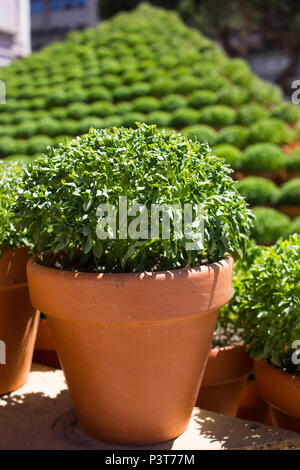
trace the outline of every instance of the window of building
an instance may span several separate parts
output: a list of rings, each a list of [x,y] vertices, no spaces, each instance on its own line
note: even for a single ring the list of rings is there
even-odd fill
[[[68,9],[79,8],[85,8],[87,5],[87,0],[51,0],[50,4],[50,8],[52,11],[56,11]]]
[[[44,7],[43,0],[35,0],[31,1],[31,13],[33,14],[37,14],[42,13]]]

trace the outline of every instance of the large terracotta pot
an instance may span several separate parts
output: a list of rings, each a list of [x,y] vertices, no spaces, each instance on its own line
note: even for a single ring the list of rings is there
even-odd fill
[[[222,348],[214,348],[210,351],[202,383],[197,401],[197,406],[204,409],[232,416],[236,415],[244,385],[252,369],[252,361],[243,346],[229,346]]]
[[[298,205],[293,206],[279,206],[279,210],[283,213],[291,218],[294,218],[300,215],[300,205]]]
[[[27,268],[32,304],[45,312],[55,339],[58,355],[68,384],[80,425],[91,435],[103,441],[115,443],[141,445],[161,442],[174,438],[184,432],[188,424],[197,396],[211,342],[219,307],[230,300],[233,260],[229,256],[220,262],[197,268],[157,273],[127,274],[108,274],[76,273],[44,267],[30,259]]]
[[[4,342],[6,354],[5,363],[0,365],[0,395],[8,393],[21,387],[26,381],[31,365],[34,345],[38,323],[38,315],[30,304],[26,279],[26,263],[28,259],[28,251],[22,247],[14,250],[3,249],[3,255],[0,259],[0,340]]]
[[[255,373],[259,391],[264,399],[269,405],[272,419],[275,426],[285,428],[300,433],[300,378],[269,365],[266,361],[255,361]]]

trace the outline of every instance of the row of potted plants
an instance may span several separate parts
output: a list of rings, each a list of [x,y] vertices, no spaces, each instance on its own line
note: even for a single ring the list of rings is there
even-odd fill
[[[22,385],[30,365],[38,316],[29,304],[24,274],[26,255],[23,247],[28,246],[32,252],[27,271],[32,306],[46,314],[79,421],[83,429],[100,440],[130,444],[149,444],[170,439],[185,431],[194,403],[202,404],[206,390],[219,407],[218,388],[220,384],[235,394],[236,402],[221,410],[235,415],[243,384],[252,368],[252,363],[241,346],[241,336],[255,359],[267,361],[255,366],[261,393],[276,408],[293,417],[292,429],[298,430],[299,392],[294,397],[295,410],[272,400],[261,384],[260,368],[271,368],[271,373],[283,375],[292,391],[297,391],[299,366],[291,367],[292,342],[299,332],[298,310],[299,306],[299,236],[295,235],[271,248],[260,248],[246,245],[252,217],[222,161],[213,156],[206,145],[190,141],[179,135],[140,124],[137,130],[128,129],[92,130],[87,135],[48,151],[46,155],[24,169],[17,164],[1,163],[1,207],[5,216],[1,227],[3,254],[1,261],[4,281],[1,296],[12,288],[14,293],[11,305],[6,299],[1,310],[1,324],[7,321],[14,336],[13,343],[8,333],[3,339],[20,353],[20,343],[26,348],[26,359],[9,355],[6,367],[15,376],[10,385],[0,374],[2,394]],[[98,206],[110,202],[116,207],[120,196],[125,196],[135,205],[204,203],[204,237],[201,250],[189,251],[185,243],[190,239],[115,238],[108,234],[102,239],[97,236]],[[237,263],[233,299],[221,310],[211,352],[210,348],[219,308],[231,299],[232,257],[244,251],[246,257]],[[15,264],[23,271],[22,277],[8,275]],[[17,303],[16,290],[22,285],[22,305]],[[11,322],[16,304],[21,320]],[[228,354],[230,367],[222,365]],[[214,363],[218,371],[217,378],[213,377]],[[233,335],[232,324],[238,332]],[[269,302],[264,301],[266,292]]]

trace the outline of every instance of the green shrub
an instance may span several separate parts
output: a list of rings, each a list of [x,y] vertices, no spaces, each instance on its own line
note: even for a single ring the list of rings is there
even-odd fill
[[[207,106],[200,110],[199,115],[199,122],[209,125],[218,127],[221,126],[227,126],[233,124],[235,120],[236,116],[236,111],[224,105],[215,105],[213,106]]]
[[[143,113],[136,112],[132,112],[127,114],[126,114],[123,116],[122,117],[121,125],[125,127],[136,127],[136,123],[138,122],[142,123],[145,122],[146,117],[145,116]]]
[[[241,195],[245,197],[248,203],[253,206],[264,206],[273,205],[277,202],[280,192],[277,186],[273,181],[263,178],[252,176],[244,178],[237,183],[237,187]]]
[[[242,156],[242,170],[246,172],[260,173],[261,172],[270,172],[277,171],[285,166],[285,158],[281,148],[273,144],[265,143],[259,143],[257,144],[253,144],[247,147]]]
[[[140,97],[135,99],[133,103],[133,107],[134,111],[140,112],[143,113],[147,113],[151,112],[156,111],[160,108],[160,100],[154,97],[148,96],[144,97]]]
[[[120,127],[122,124],[122,117],[118,115],[113,115],[105,118],[103,120],[102,126],[97,126],[97,128],[105,128],[116,127]],[[96,126],[91,126],[94,127]]]
[[[17,111],[14,115],[11,121],[14,125],[15,124],[23,123],[23,121],[28,121],[32,119],[32,112],[31,112],[27,110],[20,110],[22,111]]]
[[[67,112],[66,108],[58,107],[56,108],[52,108],[51,111],[51,115],[50,113],[51,118],[61,120],[63,120],[67,118]]]
[[[252,211],[255,216],[254,226],[253,227],[252,234],[255,239],[258,243],[265,244],[272,244],[276,242],[279,237],[283,236],[289,230],[290,226],[290,219],[285,215],[275,209],[263,207],[255,207]]]
[[[247,145],[249,137],[249,130],[244,127],[237,125],[231,125],[233,126],[228,126],[222,129],[218,134],[217,143],[224,144],[222,143],[230,144],[236,147],[243,148]]]
[[[66,110],[67,116],[67,118],[78,120],[82,119],[83,118],[90,113],[90,106],[86,105],[88,104],[78,102],[77,104],[76,102],[69,105]]]
[[[189,139],[193,140],[197,140],[202,143],[207,142],[209,146],[213,146],[215,144],[217,137],[217,133],[212,127],[205,125],[192,125],[186,127],[182,129],[181,133],[187,137]]]
[[[153,95],[158,97],[162,97],[171,93],[174,92],[175,88],[175,83],[170,80],[170,78],[159,78],[153,82],[152,85],[152,91]]]
[[[280,194],[278,202],[279,205],[300,205],[300,178],[295,178],[290,180],[283,184],[280,188]]]
[[[282,99],[282,92],[279,87],[256,78],[249,86],[249,98],[254,100],[261,104],[266,105],[279,104]]]
[[[65,91],[63,90],[55,90],[57,91],[52,91],[46,98],[46,107],[49,108],[56,106],[64,106],[67,102],[67,95]]]
[[[113,96],[116,101],[120,101],[127,100],[131,97],[131,88],[128,86],[122,86],[124,85],[117,87],[113,92]]]
[[[271,117],[276,118],[282,119],[282,120],[290,123],[294,123],[300,119],[300,109],[298,105],[290,103],[284,102],[283,102],[273,108],[271,112]]]
[[[2,254],[1,248],[15,248],[27,245],[26,232],[26,227],[23,231],[16,228],[16,217],[12,210],[12,205],[16,200],[20,182],[22,178],[24,167],[23,163],[0,161],[0,221],[1,219],[0,227],[0,258]]]
[[[45,135],[53,137],[61,133],[61,125],[60,121],[49,118],[40,121],[38,125],[38,133],[41,135]],[[37,153],[39,152],[35,152],[33,153]]]
[[[88,98],[88,93],[82,89],[80,88],[73,88],[66,93],[66,98],[65,102],[67,105],[73,103],[77,103],[86,101]]]
[[[285,240],[279,240],[273,247],[263,250],[260,256],[256,258],[250,270],[243,295],[243,306],[245,321],[245,342],[249,347],[251,355],[254,359],[265,359],[274,366],[293,374],[300,375],[300,365],[292,361],[292,355],[295,351],[293,343],[299,340],[300,332],[299,312],[300,294],[299,288],[300,284],[300,235],[294,235]]]
[[[112,99],[112,95],[110,91],[106,88],[102,86],[98,86],[92,88],[88,90],[87,99],[88,102],[101,101],[111,101]],[[115,89],[114,94],[116,91]]]
[[[294,218],[291,222],[289,229],[288,234],[292,234],[296,233],[296,234],[300,235],[300,216]]]
[[[122,115],[127,114],[133,111],[133,106],[132,102],[128,101],[118,102],[114,107],[114,112],[118,115]]]
[[[192,108],[181,108],[177,110],[173,114],[170,125],[176,128],[179,128],[195,124],[198,122],[198,112]]]
[[[203,78],[199,80],[198,84],[198,88],[202,89],[207,90],[217,91],[222,89],[223,88],[228,86],[228,82],[224,77],[218,76],[212,76],[214,77]]]
[[[140,97],[142,96],[146,96],[150,94],[151,94],[151,85],[148,83],[142,82],[138,82],[140,83],[135,83],[130,86],[129,89],[129,97],[134,98]]]
[[[163,111],[155,111],[148,114],[148,115],[144,117],[144,122],[147,124],[154,124],[158,126],[159,127],[165,128],[170,126],[171,119],[172,117],[170,113]]]
[[[295,150],[297,151],[293,151],[286,159],[285,164],[285,168],[288,173],[299,172],[300,172],[300,150]]]
[[[226,162],[233,170],[237,170],[240,169],[241,163],[241,154],[240,150],[232,145],[228,144],[220,144],[215,146],[214,146],[212,150],[215,155],[220,158],[223,158]]]
[[[238,106],[242,104],[246,101],[247,97],[247,94],[245,90],[239,87],[235,86],[227,86],[219,91],[217,95],[217,99],[218,103],[230,106]]]
[[[266,109],[261,106],[260,104],[254,103],[249,103],[241,105],[237,112],[237,120],[236,118],[237,123],[241,124],[242,125],[248,125],[252,124],[257,121],[261,120],[267,117],[267,113]]]
[[[38,126],[35,122],[29,121],[19,124],[16,128],[15,126],[15,137],[27,138],[32,136],[36,134],[38,127]]]
[[[76,121],[74,120],[67,119],[59,123],[59,133],[65,135],[71,136],[75,136],[77,133],[78,125]]]
[[[194,108],[201,108],[205,106],[215,105],[216,101],[216,95],[213,91],[209,90],[197,90],[195,91],[189,95],[188,100],[188,105]]]
[[[279,145],[286,144],[290,142],[292,138],[292,132],[288,125],[284,122],[278,119],[272,118],[260,120],[251,125],[250,132],[250,139],[253,143],[260,142],[268,142]]]
[[[199,84],[199,79],[195,77],[191,76],[181,76],[176,83],[175,88],[175,92],[183,94],[187,94],[197,89]]]
[[[0,157],[5,157],[14,153],[15,153],[15,151],[16,145],[15,140],[10,137],[7,137],[3,136],[5,137],[0,137]]]
[[[95,102],[89,106],[89,114],[99,117],[105,117],[114,114],[114,105],[109,102],[104,101],[100,102]]]
[[[222,73],[226,76],[230,78],[231,78],[234,73],[241,72],[249,72],[249,66],[245,60],[238,58],[234,58],[236,59],[227,60],[224,64],[222,68]]]
[[[37,135],[39,136],[34,136],[27,140],[26,143],[24,150],[26,154],[31,155],[40,154],[46,151],[47,147],[52,145],[53,141],[50,137],[43,135]]]
[[[61,261],[67,260],[73,254],[72,267],[91,271],[124,272],[139,272],[155,270],[167,270],[188,267],[219,260],[227,253],[232,254],[243,249],[245,240],[249,235],[250,214],[222,162],[212,156],[205,145],[194,143],[175,133],[161,132],[152,127],[143,125],[136,130],[127,129],[91,130],[88,135],[48,151],[47,155],[30,166],[22,184],[15,210],[17,214],[22,214],[21,224],[27,227],[29,238],[34,244],[35,252],[50,250],[56,253],[60,252]],[[120,196],[127,195],[128,207],[132,204],[161,204],[205,201],[204,214],[207,225],[201,251],[186,249],[186,238],[176,239],[174,235],[174,224],[171,219],[171,239],[148,238],[138,234],[138,239],[119,239],[117,230],[115,239],[107,238],[107,234],[99,235],[99,218],[97,214],[100,204],[109,202],[113,206],[118,205]]]
[[[78,123],[76,123],[76,131],[74,135],[79,134],[79,135],[86,134],[89,130],[91,128],[100,128],[104,127],[103,122],[104,120],[99,117],[95,116],[88,116],[90,117],[86,117],[83,119]]]
[[[170,112],[174,111],[180,108],[182,108],[186,106],[186,98],[180,95],[174,94],[170,94],[161,99],[161,109]]]

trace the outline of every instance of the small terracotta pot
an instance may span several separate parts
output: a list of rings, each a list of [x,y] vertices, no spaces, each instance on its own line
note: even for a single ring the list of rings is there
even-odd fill
[[[103,441],[114,443],[140,445],[162,442],[176,437],[186,430],[196,399],[210,347],[219,307],[231,298],[231,290],[233,259],[228,257],[219,262],[197,268],[155,273],[106,274],[76,273],[41,266],[31,259],[27,266],[30,293],[33,304],[46,314],[55,339],[58,355],[68,384],[80,425],[91,435]]]
[[[291,218],[294,218],[300,215],[300,205],[296,206],[279,206],[278,209],[283,213]]]
[[[269,171],[271,172],[243,172],[244,177],[253,176],[260,177],[271,180],[272,181],[276,183],[279,183],[283,181],[284,177],[284,172],[281,170],[279,170],[275,172]]]
[[[238,411],[236,416],[240,418],[258,422],[268,424],[270,424],[269,417],[269,410],[267,404],[258,393],[256,380],[254,379],[248,379],[244,385],[239,405]]]
[[[26,262],[28,259],[28,253],[26,249],[19,248],[14,250],[3,250],[3,255],[0,259],[0,340],[4,342],[5,346],[5,364],[0,364],[0,395],[8,393],[19,388],[26,382],[31,365],[35,339],[38,323],[38,315],[30,304],[26,279]]]
[[[300,378],[269,365],[266,361],[254,361],[255,373],[259,392],[264,399],[269,405],[272,419],[275,426],[281,427],[300,433]]]
[[[197,406],[204,409],[232,416],[236,415],[244,385],[252,369],[252,361],[243,346],[230,346],[222,348],[215,348],[211,349],[197,401]]]

